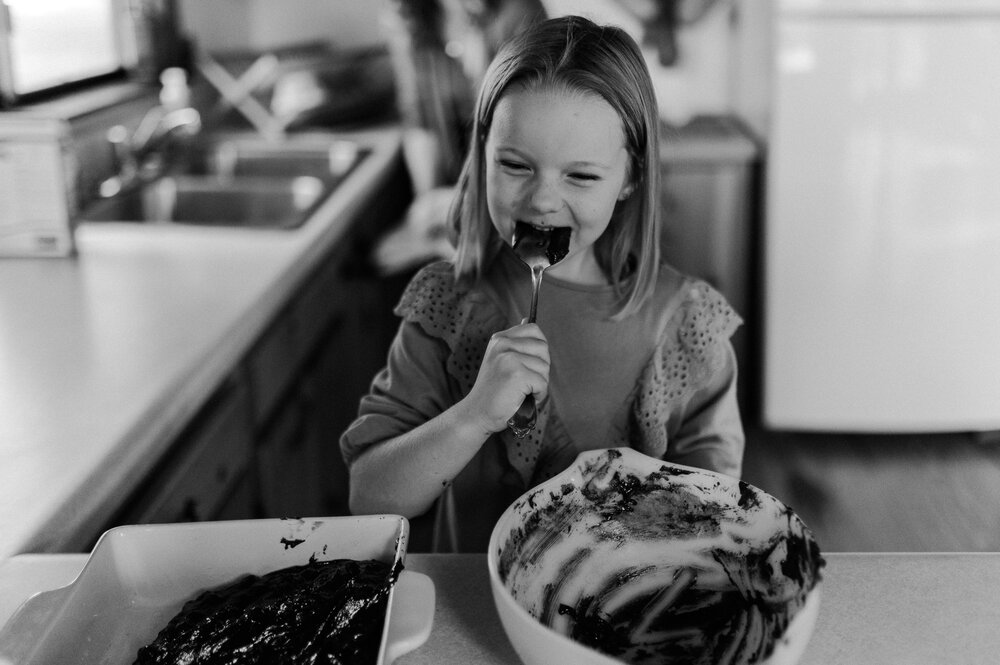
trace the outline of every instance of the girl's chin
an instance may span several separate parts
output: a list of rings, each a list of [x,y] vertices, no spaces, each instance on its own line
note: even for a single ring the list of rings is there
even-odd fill
[[[571,246],[570,251],[564,259],[546,270],[546,273],[568,282],[579,284],[594,285],[607,285],[607,280],[596,261],[591,248],[580,249]]]

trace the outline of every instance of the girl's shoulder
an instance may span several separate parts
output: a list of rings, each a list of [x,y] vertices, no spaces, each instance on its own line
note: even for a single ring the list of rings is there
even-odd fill
[[[698,344],[699,339],[706,342],[729,338],[742,323],[742,318],[731,306],[724,295],[704,280],[681,273],[669,265],[663,264],[660,269],[655,292],[650,305],[657,310],[655,314],[665,335],[676,339],[674,333],[690,344]]]
[[[453,262],[438,261],[421,268],[410,281],[394,311],[408,325],[414,326],[427,336],[443,342],[447,349],[446,370],[455,379],[461,390],[467,393],[474,383],[489,338],[495,331],[504,328],[504,317],[495,302],[484,294],[481,288],[456,279]]]
[[[735,360],[729,339],[743,321],[721,293],[704,280],[680,273],[667,265],[661,269],[654,299],[660,325],[655,349],[637,384],[635,414],[641,414],[639,421],[645,442],[643,451],[654,456],[662,456],[667,449],[667,430],[662,426],[666,421],[682,422],[691,399],[702,390],[727,375],[725,371]]]
[[[407,321],[420,324],[427,332],[437,337],[448,339],[471,325],[490,323],[500,315],[492,301],[483,294],[479,288],[473,287],[468,281],[456,279],[454,265],[451,261],[442,260],[433,262],[421,268],[411,279],[394,310],[395,314]]]
[[[408,296],[412,297],[429,289],[446,292],[450,295],[458,292],[459,286],[455,279],[454,266],[453,262],[446,260],[435,260],[421,267],[410,280],[404,292],[404,299]]]
[[[409,319],[427,310],[433,311],[450,309],[462,296],[466,290],[456,281],[453,262],[439,259],[420,268],[410,280],[394,310],[397,315]]]

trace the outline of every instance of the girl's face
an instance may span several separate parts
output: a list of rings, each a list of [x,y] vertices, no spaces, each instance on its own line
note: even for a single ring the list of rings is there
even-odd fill
[[[492,223],[503,239],[510,243],[517,220],[541,227],[568,227],[572,229],[570,251],[567,257],[550,269],[550,273],[572,282],[593,284],[607,281],[596,261],[593,244],[606,230],[616,203],[630,193],[629,172],[630,160],[620,118],[612,107],[598,95],[556,88],[529,89],[514,87],[503,94],[496,106],[485,146],[487,204]]]

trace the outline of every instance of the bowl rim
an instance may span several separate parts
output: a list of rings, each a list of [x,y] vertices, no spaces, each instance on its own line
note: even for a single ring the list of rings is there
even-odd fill
[[[654,471],[667,466],[735,483],[745,483],[737,478],[709,470],[663,461],[629,447],[615,447],[582,451],[570,466],[551,478],[529,489],[511,503],[496,521],[488,544],[487,565],[494,602],[502,618],[501,603],[519,619],[538,626],[548,636],[555,639],[560,648],[586,657],[585,665],[595,665],[599,663],[616,664],[623,662],[593,648],[572,639],[538,620],[520,604],[500,578],[498,567],[501,534],[509,533],[509,521],[516,509],[530,495],[565,483],[582,469],[587,461],[617,451],[630,469],[634,463],[642,470]],[[805,602],[791,619],[783,634],[775,640],[774,648],[769,657],[757,665],[795,665],[806,647],[813,631],[820,604],[822,579],[818,576],[813,586],[806,594]],[[752,489],[770,497],[783,506],[787,505],[769,493],[746,482]],[[520,650],[514,640],[510,640],[516,650]],[[792,634],[799,640],[788,639]]]

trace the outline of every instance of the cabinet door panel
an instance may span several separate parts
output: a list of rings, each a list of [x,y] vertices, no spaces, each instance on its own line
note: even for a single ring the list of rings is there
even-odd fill
[[[300,295],[293,300],[278,317],[251,352],[247,361],[253,393],[256,422],[260,424],[270,419],[273,411],[296,380],[301,369],[341,312],[347,289],[339,275],[340,262],[331,257],[308,279]]]
[[[354,365],[348,361],[357,354],[351,352],[350,343],[342,336],[343,328],[337,327],[327,339],[306,379],[306,392],[312,405],[307,442],[317,470],[318,484],[324,515],[349,515],[348,503],[349,487],[348,473],[340,452],[339,437],[355,416],[360,396],[352,386],[350,375]]]
[[[251,352],[247,361],[248,372],[252,390],[254,419],[257,424],[267,420],[284,393],[292,383],[297,369],[296,364],[297,334],[293,320],[287,316],[281,316],[270,327]]]
[[[257,461],[263,517],[296,517],[319,516],[322,512],[321,492],[318,486],[319,470],[310,449],[308,425],[312,416],[308,401],[297,391],[276,413],[274,420],[269,424],[259,442]]]
[[[186,440],[178,444],[178,457],[152,479],[150,489],[145,492],[146,500],[141,500],[131,520],[137,523],[153,523],[208,520],[215,519],[227,499],[246,473],[252,449],[252,432],[245,390],[240,389],[223,396],[221,400],[211,404],[208,411]]]
[[[259,517],[259,502],[257,496],[256,478],[250,469],[247,469],[236,484],[230,491],[229,496],[224,500],[213,520],[223,520],[254,519]]]
[[[304,287],[302,294],[295,300],[288,312],[293,321],[293,329],[296,336],[295,340],[300,362],[305,361],[309,355],[313,354],[317,345],[342,314],[344,303],[348,296],[346,285],[340,275],[340,261],[334,258],[328,258]]]

